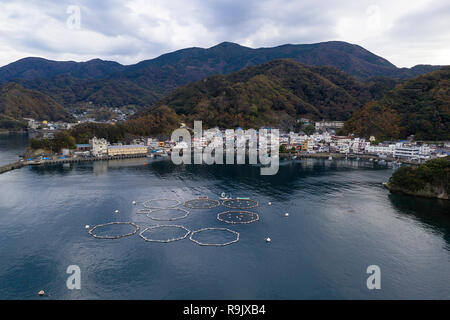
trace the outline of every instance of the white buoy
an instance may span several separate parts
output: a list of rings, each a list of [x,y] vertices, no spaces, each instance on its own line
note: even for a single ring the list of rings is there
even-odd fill
[[[285,213],[284,216],[287,217],[289,216],[289,213]]]
[[[89,229],[90,227],[91,226],[87,225],[86,224],[85,229]]]
[[[132,204],[135,205],[136,205],[136,201],[133,201]]]
[[[268,202],[269,207],[271,205],[273,204],[270,202]]]
[[[40,290],[38,293],[39,296],[44,296],[45,295],[45,291],[44,290]]]
[[[266,242],[269,243],[271,242],[271,238],[269,236],[267,239],[266,237]]]
[[[119,210],[115,210],[116,215],[118,212],[119,214]]]

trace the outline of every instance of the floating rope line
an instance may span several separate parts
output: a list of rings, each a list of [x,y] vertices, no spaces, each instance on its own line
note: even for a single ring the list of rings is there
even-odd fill
[[[220,247],[230,245],[239,241],[240,234],[238,232],[231,230],[227,228],[204,228],[194,231],[192,231],[190,236],[190,240],[202,246],[213,246]],[[236,235],[236,239],[233,240],[228,242],[220,243],[205,243],[194,239],[193,236],[197,233],[203,232],[206,231],[225,231]]]
[[[220,221],[231,224],[247,224],[255,222],[259,220],[259,216],[258,214],[254,212],[244,211],[235,211],[232,210],[228,211],[222,212],[217,215],[217,219]]]
[[[189,215],[189,211],[186,210],[181,208],[170,208],[168,209],[164,209],[150,210],[150,211],[147,215],[150,219],[158,221],[173,221],[185,218]],[[154,215],[152,214],[157,213],[163,211],[178,211],[182,213],[182,215],[176,217],[170,218],[159,218],[154,216]]]
[[[154,210],[149,209],[145,209],[146,208],[142,209],[139,209],[135,212],[138,214],[149,214]]]
[[[155,226],[145,228],[140,234],[139,234],[141,238],[148,242],[154,242],[167,243],[171,242],[185,239],[189,234],[191,230],[189,230],[183,226],[177,225],[157,225]],[[164,239],[156,239],[148,238],[144,236],[144,233],[158,228],[166,228],[164,227],[182,229],[185,233],[184,235],[176,238]]]
[[[169,199],[164,198],[160,199],[154,199],[148,200],[143,202],[143,206],[146,208],[151,209],[165,209],[174,208],[181,204],[182,203],[178,200],[174,199]],[[156,202],[158,201],[166,201],[170,203],[165,206],[157,206],[153,204]],[[171,201],[173,203],[171,204],[170,204]]]
[[[203,197],[201,198],[189,200],[184,203],[184,206],[193,209],[209,209],[217,207],[220,205],[220,201],[216,200],[208,199],[207,197]]]
[[[247,209],[254,208],[258,206],[258,202],[256,200],[246,199],[227,199],[222,202],[222,205],[229,208],[236,209]]]
[[[139,231],[140,227],[137,225],[131,222],[111,222],[109,223],[96,225],[91,229],[87,232],[95,238],[100,239],[117,239],[125,237],[134,235],[135,234]],[[133,232],[126,234],[115,236],[104,235],[104,236],[94,234],[94,230],[107,226],[112,225],[117,225],[119,224],[123,224],[121,225],[127,224],[132,226],[136,229]]]

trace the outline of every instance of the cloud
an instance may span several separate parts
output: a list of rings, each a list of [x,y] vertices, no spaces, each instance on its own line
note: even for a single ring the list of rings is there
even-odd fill
[[[114,60],[126,64],[152,58],[164,53],[187,47],[209,47],[226,40],[253,47],[265,47],[291,43],[311,43],[332,40],[340,40],[358,44],[400,66],[412,66],[416,64],[449,64],[450,40],[450,6],[446,0],[372,0],[350,1],[328,0],[217,0],[213,1],[197,0],[115,0],[103,1],[73,0],[67,3],[51,0],[0,0],[0,66],[27,56],[39,56],[51,59],[80,61],[95,58]],[[76,28],[66,22],[72,16],[67,11],[68,6],[78,6],[80,10],[80,26]]]

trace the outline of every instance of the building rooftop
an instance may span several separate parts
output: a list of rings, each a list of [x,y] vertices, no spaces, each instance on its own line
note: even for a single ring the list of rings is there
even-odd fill
[[[147,148],[147,146],[143,145],[127,145],[111,146],[112,145],[108,146],[108,148],[113,149],[132,148]]]

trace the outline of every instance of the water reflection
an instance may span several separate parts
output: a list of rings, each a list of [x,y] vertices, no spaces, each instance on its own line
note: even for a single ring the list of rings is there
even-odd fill
[[[399,215],[411,217],[423,224],[423,226],[431,231],[441,235],[446,242],[446,247],[450,252],[450,201],[446,200],[421,198],[397,194],[390,194],[389,199],[394,207],[398,210]]]
[[[29,138],[28,134],[24,133],[0,133],[0,165],[2,165],[17,161],[19,160],[19,155],[22,155],[25,151],[26,147],[28,144]]]

